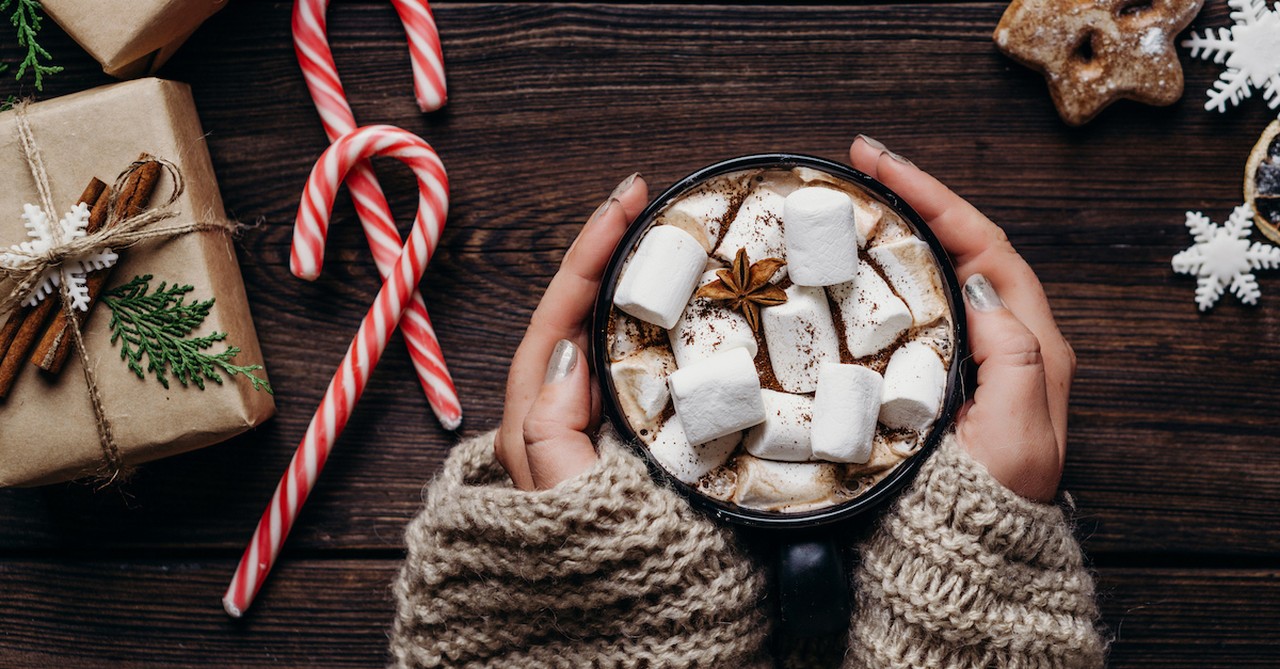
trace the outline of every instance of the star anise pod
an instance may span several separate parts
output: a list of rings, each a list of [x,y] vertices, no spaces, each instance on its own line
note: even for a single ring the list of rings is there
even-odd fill
[[[731,268],[717,270],[718,279],[703,286],[695,293],[695,297],[701,297],[716,301],[726,302],[728,307],[742,312],[753,332],[758,332],[760,327],[760,307],[778,305],[787,302],[787,297],[784,290],[768,282],[786,262],[777,258],[766,258],[754,264],[750,263],[745,248],[739,248]]]

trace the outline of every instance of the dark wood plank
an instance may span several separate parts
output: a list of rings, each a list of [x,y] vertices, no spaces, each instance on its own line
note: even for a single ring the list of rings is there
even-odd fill
[[[0,604],[0,665],[15,667],[166,667],[189,666],[250,667],[383,667],[393,608],[390,586],[399,564],[392,560],[317,560],[282,563],[249,618],[233,621],[221,610],[220,597],[235,563],[229,560],[177,562],[135,561],[125,563],[62,561],[0,563],[6,596]]]
[[[1100,601],[1109,632],[1113,635],[1109,667],[1274,667],[1280,652],[1276,626],[1280,621],[1280,574],[1273,570],[1137,569],[1102,569],[1099,573]]]
[[[331,21],[338,58],[360,121],[398,124],[433,141],[453,179],[453,207],[443,246],[423,286],[466,407],[469,432],[498,422],[505,367],[537,298],[583,218],[617,179],[639,168],[660,188],[700,165],[735,154],[784,149],[841,158],[855,132],[873,134],[942,178],[1000,222],[1043,279],[1061,325],[1080,355],[1066,485],[1078,496],[1092,551],[1280,554],[1280,448],[1272,379],[1280,377],[1280,278],[1264,273],[1262,307],[1245,309],[1228,297],[1208,316],[1194,311],[1192,280],[1171,274],[1168,258],[1190,242],[1181,222],[1186,209],[1202,209],[1219,221],[1239,200],[1240,169],[1252,140],[1271,116],[1259,98],[1223,116],[1204,112],[1200,100],[1219,67],[1189,62],[1187,96],[1172,108],[1157,111],[1122,102],[1085,129],[1067,129],[1053,113],[1041,78],[998,55],[988,36],[1003,7],[999,3],[842,7],[443,4],[437,8],[449,65],[452,99],[446,111],[424,116],[415,112],[399,23],[384,3],[335,5]],[[147,467],[120,499],[67,485],[32,491],[0,491],[0,549],[35,554],[104,546],[123,551],[157,548],[236,550],[243,545],[378,283],[346,200],[340,201],[330,256],[322,280],[308,285],[287,274],[287,241],[301,183],[325,142],[287,40],[289,2],[255,2],[232,5],[202,29],[163,74],[193,83],[229,212],[261,225],[244,238],[241,255],[259,330],[280,398],[280,416],[253,436]],[[399,344],[389,352],[290,542],[298,550],[391,547],[452,440],[427,411]],[[54,31],[50,36],[68,72],[51,79],[46,95],[69,92],[104,79]],[[413,205],[412,182],[402,169],[382,169],[395,209],[407,215]],[[1224,24],[1220,7],[1197,25]]]
[[[0,564],[6,594],[0,601],[0,663],[6,666],[127,667],[215,666],[223,667],[312,666],[339,667],[376,667],[384,663],[393,606],[388,587],[398,568],[396,560],[284,560],[248,618],[233,622],[222,613],[219,600],[233,564],[230,560],[152,561],[11,561]],[[1273,667],[1280,645],[1280,575],[1269,570],[1103,569],[1100,575],[1103,611],[1112,636],[1112,669],[1145,668]]]

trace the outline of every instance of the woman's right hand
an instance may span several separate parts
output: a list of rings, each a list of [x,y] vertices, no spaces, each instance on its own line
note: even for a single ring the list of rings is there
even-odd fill
[[[1004,232],[979,211],[927,173],[873,139],[860,135],[850,149],[852,166],[884,183],[920,214],[952,258],[964,287],[972,358],[978,365],[977,388],[957,419],[956,436],[961,446],[1007,488],[1029,499],[1047,503],[1056,496],[1065,457],[1069,393],[1076,366],[1075,354],[1055,324],[1045,293],[1033,270],[1013,248]]]

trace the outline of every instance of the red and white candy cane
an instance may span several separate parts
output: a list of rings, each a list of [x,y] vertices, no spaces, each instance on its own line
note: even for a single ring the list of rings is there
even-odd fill
[[[297,0],[294,7],[293,30],[296,52],[306,81],[329,139],[333,141],[356,128],[356,121],[346,98],[327,39],[325,12],[330,0]],[[459,399],[421,295],[416,292],[401,326],[410,355],[429,403],[441,424],[450,431],[459,427],[462,417]],[[446,92],[440,43],[430,9],[425,0],[392,0],[406,28],[418,104],[424,112],[439,109],[446,101]],[[388,204],[372,168],[367,161],[356,166],[348,177],[347,184],[379,270],[385,277],[398,257],[401,239]],[[319,273],[321,238],[307,237],[295,244],[291,261],[292,272],[301,278],[314,279]]]
[[[228,614],[237,618],[248,608],[267,577],[294,522],[407,306],[439,241],[448,209],[448,185],[446,173],[436,153],[424,140],[404,130],[389,126],[369,126],[340,137],[325,151],[311,173],[302,198],[294,232],[294,248],[308,239],[319,239],[321,257],[335,195],[344,177],[357,165],[375,155],[394,157],[412,167],[419,184],[419,208],[412,230],[334,376],[300,444],[259,523],[222,601]]]

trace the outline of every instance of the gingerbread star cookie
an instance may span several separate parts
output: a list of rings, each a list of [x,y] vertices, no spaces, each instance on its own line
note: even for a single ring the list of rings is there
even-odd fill
[[[1059,114],[1066,123],[1075,126],[1084,124],[1117,99],[1124,98],[1161,107],[1177,101],[1183,93],[1183,74],[1174,45],[1174,37],[1190,23],[1203,5],[1203,0],[1014,0],[1004,13],[993,36],[1002,53],[1044,74]]]

